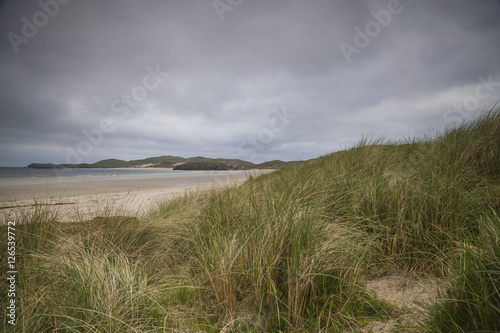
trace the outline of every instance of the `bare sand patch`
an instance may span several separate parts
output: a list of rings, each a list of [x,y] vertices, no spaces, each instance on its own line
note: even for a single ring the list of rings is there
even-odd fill
[[[403,314],[397,318],[386,321],[372,321],[362,328],[358,329],[359,332],[368,332],[379,333],[403,331],[403,327],[413,326],[420,320],[425,319],[425,314],[429,306],[435,301],[438,294],[438,285],[436,280],[428,279],[410,275],[401,271],[392,271],[388,275],[377,278],[368,282],[366,288],[375,294],[377,298],[381,299],[394,306]]]

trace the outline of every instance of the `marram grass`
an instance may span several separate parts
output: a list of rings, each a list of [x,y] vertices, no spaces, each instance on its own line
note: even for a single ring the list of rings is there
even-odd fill
[[[123,216],[119,209],[96,209],[94,218],[85,221],[77,213],[75,223],[59,223],[56,210],[40,203],[31,211],[20,211],[18,234],[17,332],[346,332],[360,330],[370,321],[398,321],[402,310],[370,293],[365,287],[375,271],[397,267],[408,272],[432,277],[440,281],[439,298],[418,323],[399,325],[396,331],[433,332],[492,332],[500,330],[500,219],[500,110],[494,106],[489,112],[433,138],[405,141],[398,144],[384,144],[382,140],[364,140],[350,149],[280,169],[270,174],[250,179],[241,186],[193,193],[162,204],[140,217]],[[1,308],[6,309],[7,296],[4,272],[0,298]],[[2,328],[6,331],[12,330],[3,315]],[[2,252],[1,262],[6,262],[6,253]]]

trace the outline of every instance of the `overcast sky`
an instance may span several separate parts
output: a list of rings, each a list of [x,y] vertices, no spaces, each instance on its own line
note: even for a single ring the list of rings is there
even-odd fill
[[[106,158],[135,159],[164,155],[239,158],[259,163],[271,159],[305,160],[349,147],[363,136],[385,137],[391,140],[432,134],[480,111],[484,105],[500,100],[500,1],[417,1],[249,0],[70,0],[9,0],[0,2],[0,166],[24,166],[32,162],[62,163],[93,162]]]

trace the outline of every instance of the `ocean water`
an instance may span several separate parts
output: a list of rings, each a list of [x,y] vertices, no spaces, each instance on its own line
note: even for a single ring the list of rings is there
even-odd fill
[[[192,171],[173,170],[156,168],[77,168],[55,169],[38,169],[23,167],[0,167],[0,180],[26,178],[41,178],[64,177],[88,177],[111,176],[142,175],[169,174],[192,173]]]

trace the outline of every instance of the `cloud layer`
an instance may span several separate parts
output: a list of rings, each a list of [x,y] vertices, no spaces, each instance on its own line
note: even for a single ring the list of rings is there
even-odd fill
[[[198,156],[237,158],[258,162],[274,159],[292,160],[312,158],[341,149],[370,134],[395,140],[409,136],[431,134],[479,112],[485,105],[500,100],[500,1],[458,1],[420,2],[408,0],[360,1],[261,1],[239,0],[193,1],[127,0],[121,1],[43,0],[37,1],[11,0],[0,3],[0,113],[0,166],[22,166],[32,162],[66,163],[69,159],[93,162],[106,158],[134,159],[162,155]]]

